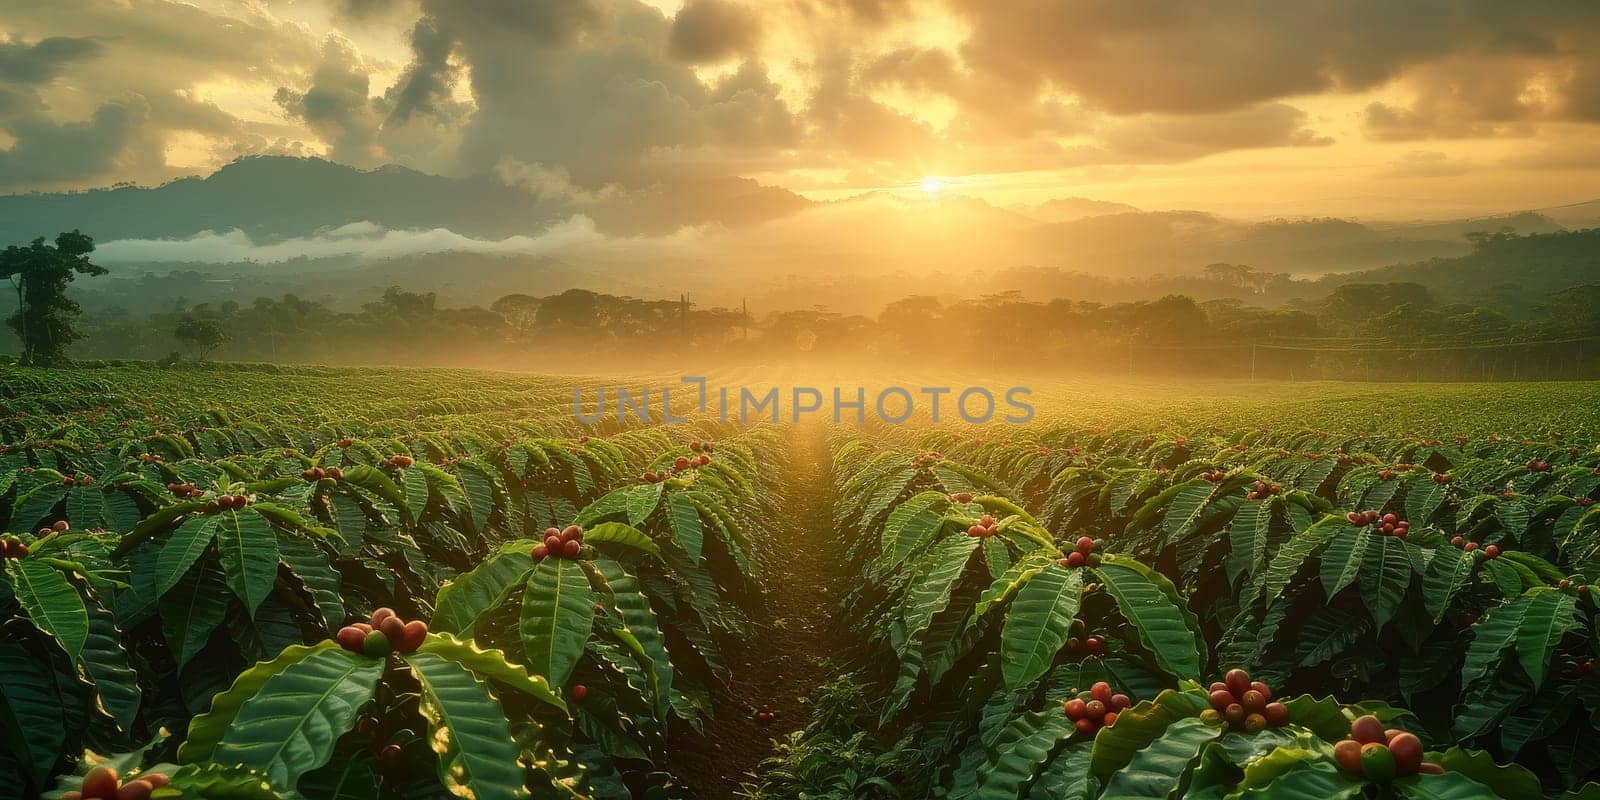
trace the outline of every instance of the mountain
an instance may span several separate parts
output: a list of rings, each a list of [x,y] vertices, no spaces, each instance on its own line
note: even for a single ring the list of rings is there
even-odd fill
[[[184,178],[155,187],[122,186],[73,193],[0,195],[0,242],[18,242],[78,227],[98,240],[182,238],[204,232],[238,229],[259,242],[308,235],[353,223],[369,222],[388,229],[445,229],[471,237],[499,238],[536,231],[579,213],[594,219],[602,230],[626,235],[669,232],[683,226],[711,223],[745,225],[791,213],[811,203],[789,191],[738,178],[668,182],[632,191],[611,192],[601,199],[575,198],[564,192],[513,185],[489,175],[460,178],[431,175],[394,165],[364,171],[316,158],[257,156],[238,159],[208,176]]]

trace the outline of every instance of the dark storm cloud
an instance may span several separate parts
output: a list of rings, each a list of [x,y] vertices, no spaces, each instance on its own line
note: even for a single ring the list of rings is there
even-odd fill
[[[103,53],[103,45],[93,38],[54,36],[31,43],[15,38],[0,42],[0,81],[27,84],[45,83],[55,78],[70,64],[94,58]]]
[[[1157,115],[1147,119],[1130,119],[1111,123],[1100,134],[1109,147],[1116,152],[1143,160],[1185,160],[1212,153],[1250,148],[1320,146],[1333,143],[1331,139],[1319,135],[1306,127],[1306,113],[1283,103],[1268,103],[1255,107],[1222,113],[1194,116]]]
[[[257,81],[269,76],[289,76],[313,63],[317,44],[304,28],[281,21],[258,9],[244,8],[239,16],[222,16],[195,5],[165,0],[8,0],[0,5],[0,31],[11,32],[0,43],[0,129],[10,141],[0,151],[0,185],[15,188],[51,188],[109,184],[118,181],[158,182],[175,176],[165,159],[170,133],[187,130],[213,137],[218,148],[250,141],[269,142],[270,125],[249,126],[212,101],[200,99],[194,88],[201,81]]]
[[[673,18],[669,40],[669,52],[678,59],[692,63],[705,63],[721,61],[737,54],[747,52],[759,42],[762,33],[759,19],[753,11],[725,0],[690,0]]]
[[[1199,4],[1138,0],[1020,0],[1001,4],[982,0],[949,0],[973,28],[963,53],[972,66],[1034,85],[1055,82],[1100,108],[1119,114],[1147,112],[1199,113],[1235,110],[1294,95],[1372,89],[1403,75],[1410,68],[1452,58],[1516,57],[1526,60],[1518,76],[1530,80],[1540,67],[1586,63],[1600,56],[1592,45],[1600,28],[1600,4],[1584,0],[1509,3],[1490,0],[1413,0],[1409,2],[1335,2],[1331,0],[1267,3],[1238,0]]]
[[[709,85],[670,53],[673,23],[658,11],[631,0],[516,3],[476,0],[467,6],[436,0],[426,6],[439,36],[453,43],[452,53],[465,66],[476,107],[462,127],[462,169],[485,171],[506,160],[565,167],[578,183],[592,186],[612,182],[631,184],[648,181],[653,165],[677,161],[683,153],[719,147],[772,149],[792,145],[798,133],[793,116],[760,66],[749,63],[732,76]],[[438,75],[436,65],[449,63],[434,51],[416,58],[407,75]],[[559,35],[544,25],[518,25],[515,18],[561,19]]]
[[[149,104],[140,96],[103,103],[86,121],[56,123],[36,114],[14,121],[6,128],[14,140],[8,149],[0,150],[0,187],[13,187],[93,178],[122,171],[135,172],[161,160],[160,141],[148,135]]]
[[[382,118],[369,97],[369,77],[349,48],[337,40],[329,40],[323,62],[314,73],[310,87],[301,93],[285,88],[278,89],[274,99],[288,114],[302,120],[329,145],[329,159],[361,167],[375,166],[383,161],[383,154],[377,142],[378,127]]]
[[[442,31],[433,17],[424,17],[416,22],[411,31],[410,41],[413,60],[399,82],[393,109],[390,114],[389,124],[405,123],[415,111],[437,115],[449,94],[456,77],[448,61],[455,42],[450,35]]]

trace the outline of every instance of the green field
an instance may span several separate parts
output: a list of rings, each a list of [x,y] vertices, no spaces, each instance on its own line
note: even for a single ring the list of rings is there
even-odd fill
[[[0,798],[102,794],[111,767],[128,791],[163,797],[1311,798],[1600,798],[1600,679],[1594,675],[1600,568],[1600,386],[1589,382],[1470,384],[1096,381],[975,374],[945,385],[1031,388],[1036,417],[1026,424],[766,422],[577,422],[573,388],[677,386],[677,378],[215,364],[0,372]],[[886,387],[886,375],[751,370],[710,376],[724,385]]]

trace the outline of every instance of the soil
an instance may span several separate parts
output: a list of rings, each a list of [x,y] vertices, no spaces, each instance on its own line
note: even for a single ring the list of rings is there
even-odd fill
[[[830,632],[846,572],[837,548],[814,545],[832,526],[833,489],[824,429],[821,425],[801,425],[788,428],[787,472],[782,483],[777,526],[760,548],[771,555],[761,564],[765,597],[762,605],[752,613],[753,637],[725,654],[732,673],[730,684],[715,692],[716,717],[708,722],[703,736],[682,725],[672,731],[670,769],[701,800],[734,799],[741,784],[752,781],[762,759],[773,753],[773,740],[805,726],[807,710],[801,700],[834,675],[847,654],[840,652],[840,639]],[[765,723],[756,721],[760,710],[775,711],[777,719]]]

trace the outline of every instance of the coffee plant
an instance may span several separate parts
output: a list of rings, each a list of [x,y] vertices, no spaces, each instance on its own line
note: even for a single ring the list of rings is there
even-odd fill
[[[683,745],[741,718],[778,743],[742,791],[751,797],[1138,798],[1600,798],[1600,641],[1600,462],[1591,415],[1548,388],[1525,390],[1542,415],[1481,414],[1454,389],[1411,400],[1332,405],[1047,408],[1033,424],[995,429],[930,424],[780,427],[699,418],[682,425],[570,420],[570,382],[464,372],[225,367],[0,370],[0,798],[688,798]],[[764,698],[737,697],[737,648],[757,637],[772,605],[780,530],[799,503],[829,508],[833,524],[805,532],[804,554],[849,577],[816,613],[842,666],[814,691],[810,718],[789,728]],[[795,444],[811,433],[826,462],[798,498]]]

